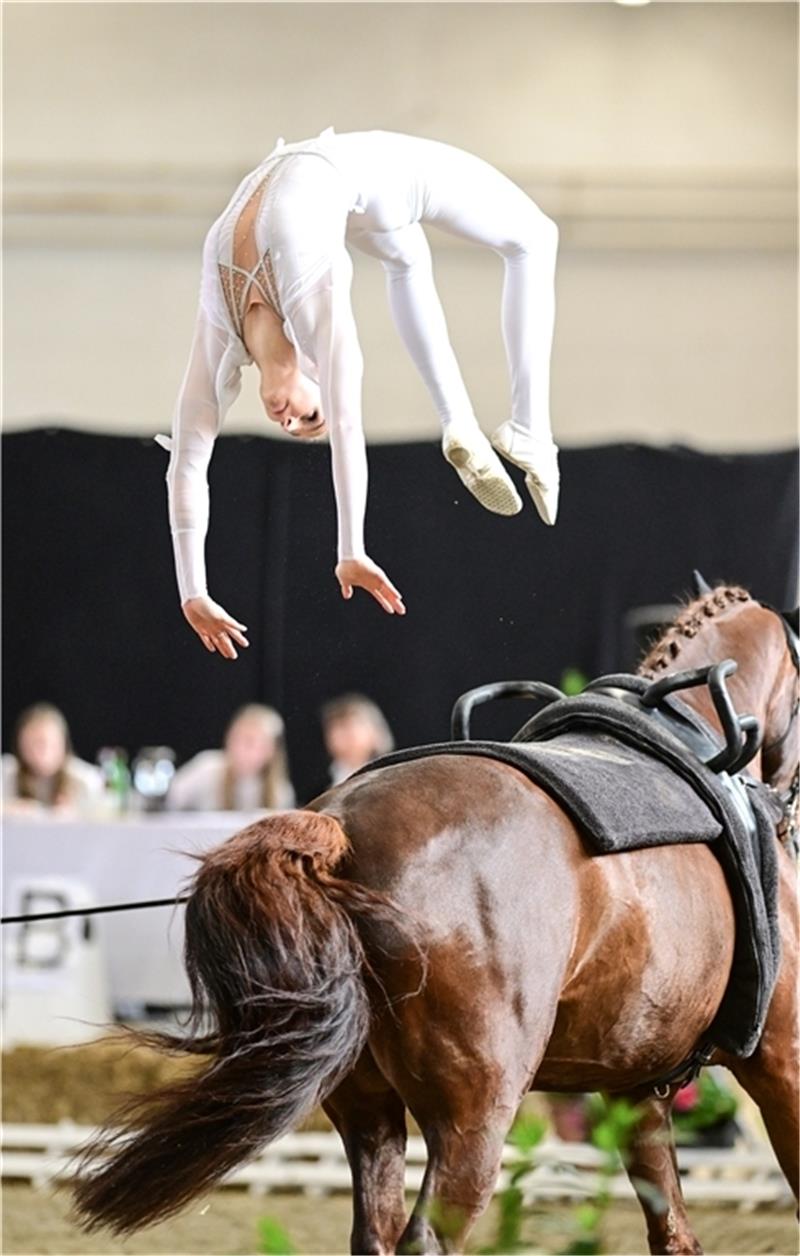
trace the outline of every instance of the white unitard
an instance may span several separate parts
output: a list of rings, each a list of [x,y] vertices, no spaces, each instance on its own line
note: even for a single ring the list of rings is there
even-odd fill
[[[352,265],[346,244],[377,257],[384,267],[393,320],[431,395],[442,424],[474,421],[474,414],[449,338],[442,308],[433,282],[431,253],[421,224],[426,223],[499,252],[505,264],[501,325],[511,378],[511,420],[526,431],[549,440],[549,371],[553,326],[557,229],[520,188],[481,159],[443,143],[387,132],[335,134],[331,129],[314,140],[278,147],[242,183],[205,240],[199,310],[190,359],[175,411],[168,478],[171,523],[181,602],[206,593],[204,547],[208,521],[207,467],[225,413],[239,392],[241,367],[252,361],[242,341],[236,299],[251,278],[233,266],[234,232],[247,206],[260,196],[254,226],[258,257],[264,260],[255,281],[284,321],[284,332],[297,348],[301,369],[319,383],[322,412],[328,423],[338,520],[338,558],[363,557],[367,470],[361,410],[362,359],[350,299]]]

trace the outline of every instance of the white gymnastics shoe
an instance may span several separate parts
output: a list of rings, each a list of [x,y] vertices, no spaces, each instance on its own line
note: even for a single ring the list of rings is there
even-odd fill
[[[558,448],[551,438],[536,438],[510,420],[501,425],[491,437],[491,444],[509,461],[526,472],[525,482],[539,515],[545,524],[553,526],[557,518],[560,482],[558,462]]]
[[[450,424],[445,432],[442,443],[442,451],[445,458],[456,471],[468,491],[489,511],[506,516],[515,515],[522,510],[522,502],[514,485],[491,446],[488,439],[475,424]]]

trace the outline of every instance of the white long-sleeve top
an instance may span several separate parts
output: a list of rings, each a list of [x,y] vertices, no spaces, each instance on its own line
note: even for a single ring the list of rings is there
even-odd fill
[[[204,244],[199,308],[189,361],[173,417],[170,463],[167,478],[177,577],[181,602],[207,592],[204,549],[209,515],[207,471],[216,437],[226,414],[241,389],[241,368],[251,362],[221,277],[233,276],[234,232],[245,207],[264,185],[254,229],[259,258],[268,255],[274,287],[271,295],[284,324],[284,332],[297,349],[302,370],[319,384],[322,409],[329,427],[338,522],[338,557],[363,557],[367,469],[361,410],[362,359],[350,299],[352,264],[344,241],[363,234],[362,246],[375,253],[365,236],[406,224],[419,213],[414,194],[412,137],[373,132],[337,136],[329,129],[317,139],[286,146],[281,140],[271,154],[241,182],[224,212],[211,227]],[[351,231],[354,214],[364,219],[362,231]]]
[[[205,239],[199,309],[190,359],[175,411],[168,483],[178,582],[182,602],[206,592],[204,545],[208,522],[207,467],[223,418],[239,391],[241,368],[251,361],[241,335],[249,294],[256,290],[283,320],[284,333],[297,349],[301,369],[318,383],[330,437],[341,558],[363,556],[368,472],[361,411],[362,360],[350,299],[352,268],[348,243],[378,258],[385,268],[393,319],[431,394],[442,422],[474,417],[433,282],[430,252],[421,223],[426,222],[497,251],[506,263],[502,322],[512,376],[512,417],[523,429],[538,421],[549,434],[547,388],[552,330],[554,237],[547,219],[524,192],[484,160],[443,143],[390,132],[371,131],[336,135],[331,128],[315,139],[277,147],[241,184]]]

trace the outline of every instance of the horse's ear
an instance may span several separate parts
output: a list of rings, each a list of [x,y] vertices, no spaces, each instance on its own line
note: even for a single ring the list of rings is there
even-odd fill
[[[800,607],[797,607],[792,610],[780,612],[781,616],[796,635],[800,635]]]
[[[692,588],[695,597],[700,597],[712,592],[712,588],[705,579],[698,569],[694,569],[692,573]]]

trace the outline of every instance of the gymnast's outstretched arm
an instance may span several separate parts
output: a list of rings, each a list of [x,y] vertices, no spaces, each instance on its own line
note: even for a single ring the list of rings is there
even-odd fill
[[[402,596],[383,571],[367,556],[364,538],[368,477],[366,450],[361,411],[363,364],[350,298],[353,264],[344,246],[333,252],[327,272],[292,312],[290,321],[301,349],[317,365],[323,411],[329,428],[338,525],[338,558],[336,574],[344,597],[349,600],[355,587],[363,587],[389,613],[405,614]]]
[[[170,521],[178,586],[183,613],[208,650],[235,659],[237,654],[234,642],[246,648],[245,628],[207,595],[205,543],[209,517],[209,495],[207,474],[215,440],[224,417],[220,410],[215,387],[216,375],[227,343],[224,333],[209,322],[201,310],[198,315],[190,357],[173,418],[171,454],[167,477]]]

